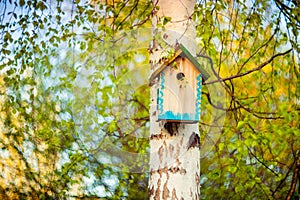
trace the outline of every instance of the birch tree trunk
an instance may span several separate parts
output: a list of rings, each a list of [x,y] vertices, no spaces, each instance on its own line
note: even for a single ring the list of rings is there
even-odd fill
[[[151,85],[150,94],[151,101],[150,110],[150,166],[149,191],[150,199],[158,200],[163,199],[186,199],[200,199],[200,156],[199,131],[198,124],[168,123],[162,121],[156,122],[156,105],[157,93],[155,87]],[[177,42],[182,43],[190,52],[194,57],[196,54],[196,44],[195,40],[196,32],[194,24],[191,16],[193,12],[196,1],[194,0],[153,0],[153,4],[160,7],[153,19],[154,30],[159,21],[164,17],[170,17],[171,21],[165,26],[165,30],[160,32],[166,43],[174,48]],[[158,62],[163,54],[159,44],[154,41],[150,47],[151,56],[151,72],[155,71]],[[197,143],[193,147],[189,147],[191,142]]]

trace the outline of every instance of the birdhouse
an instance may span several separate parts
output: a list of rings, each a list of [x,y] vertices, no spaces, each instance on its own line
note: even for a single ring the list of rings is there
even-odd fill
[[[202,82],[208,79],[209,75],[204,69],[185,47],[181,44],[179,44],[175,51],[174,55],[160,64],[150,77],[150,85],[154,85],[157,91],[157,104],[156,111],[157,121],[166,120],[164,121],[173,122],[196,123],[200,120]]]

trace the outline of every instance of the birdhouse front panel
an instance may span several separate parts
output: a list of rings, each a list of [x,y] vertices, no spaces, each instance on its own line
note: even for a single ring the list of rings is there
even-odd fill
[[[177,57],[175,61],[171,63],[160,73],[159,78],[159,83],[157,91],[157,99],[158,121],[163,120],[177,122],[198,122],[200,118],[201,92],[202,86],[202,77],[201,73],[197,70],[189,60],[183,57]]]

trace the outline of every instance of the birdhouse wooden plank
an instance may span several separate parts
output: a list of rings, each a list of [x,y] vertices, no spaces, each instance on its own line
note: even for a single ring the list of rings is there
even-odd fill
[[[150,76],[150,84],[153,84],[153,79],[158,78],[155,86],[157,89],[157,121],[163,120],[173,122],[179,122],[194,123],[198,122],[200,118],[201,98],[202,80],[206,80],[209,76],[207,72],[204,69],[181,43],[176,50],[174,56],[162,63],[154,73]]]

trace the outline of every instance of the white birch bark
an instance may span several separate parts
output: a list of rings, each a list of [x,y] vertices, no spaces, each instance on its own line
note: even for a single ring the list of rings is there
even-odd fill
[[[150,90],[151,105],[150,106],[150,166],[149,191],[150,199],[156,200],[175,199],[181,200],[200,199],[200,151],[199,147],[193,147],[188,149],[189,140],[192,135],[199,134],[198,124],[172,124],[171,127],[165,127],[165,121],[156,122],[156,106],[157,92],[154,84]],[[153,4],[159,6],[159,10],[153,20],[154,27],[161,16],[171,17],[171,21],[165,26],[166,30],[162,34],[166,42],[171,46],[175,46],[176,42],[180,42],[195,56],[196,52],[195,27],[191,17],[196,0],[159,0],[159,2],[153,0]],[[156,63],[162,56],[161,51],[154,42],[151,47],[151,72],[155,71]],[[171,128],[171,135],[169,131],[166,130]]]

